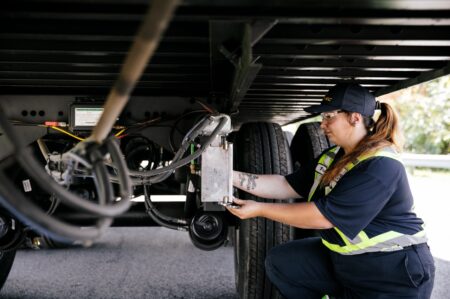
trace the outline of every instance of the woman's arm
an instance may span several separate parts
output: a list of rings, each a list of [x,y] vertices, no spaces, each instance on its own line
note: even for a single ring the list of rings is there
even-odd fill
[[[240,207],[238,208],[226,208],[234,215],[242,219],[246,219],[256,217],[263,217],[296,227],[310,229],[328,229],[334,227],[334,226],[328,219],[324,217],[313,202],[297,203],[266,203],[249,200],[234,199],[234,203]]]
[[[280,175],[265,175],[253,174],[235,171],[233,171],[233,185],[238,188],[249,193],[259,197],[265,198],[278,199],[283,199],[296,198],[301,197],[290,185],[287,181],[284,176]]]

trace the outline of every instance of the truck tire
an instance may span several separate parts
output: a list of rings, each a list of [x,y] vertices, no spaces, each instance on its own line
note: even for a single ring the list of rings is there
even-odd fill
[[[290,147],[291,154],[294,166],[294,169],[298,169],[300,166],[304,167],[311,168],[315,167],[314,162],[323,151],[327,149],[333,145],[328,139],[323,132],[320,127],[320,122],[314,122],[310,123],[307,123],[300,125],[295,134],[292,140]]]
[[[269,250],[274,246],[293,239],[293,229],[289,226],[259,217],[239,221],[235,231],[235,244],[234,248],[236,287],[241,299],[281,298],[281,296],[265,274],[265,258]],[[271,123],[249,123],[242,126],[235,139],[235,170],[257,174],[289,174],[292,170],[292,166],[288,144],[279,125]],[[250,199],[268,202],[275,202],[275,200],[258,198],[240,190],[238,196],[243,199]]]
[[[5,282],[12,267],[16,252],[15,250],[10,250],[12,251],[0,251],[0,290],[1,290]]]

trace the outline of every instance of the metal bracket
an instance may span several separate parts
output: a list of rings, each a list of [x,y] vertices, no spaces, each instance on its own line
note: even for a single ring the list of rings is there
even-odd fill
[[[216,93],[221,93],[228,96],[228,100],[221,109],[230,113],[235,112],[262,67],[262,64],[256,64],[257,59],[253,59],[252,52],[252,48],[274,25],[278,23],[278,20],[261,20],[249,21],[243,20],[239,22],[232,22],[216,21],[210,22],[211,56],[211,74],[212,90]]]
[[[235,67],[235,72],[233,77],[233,81],[231,86],[230,97],[229,111],[236,111],[256,77],[258,73],[262,68],[262,64],[256,64],[257,58],[253,60],[252,48],[277,22],[277,20],[273,21],[256,21],[251,24],[245,24],[241,48],[236,50],[229,54],[229,57],[234,61],[235,59],[236,53],[241,52],[241,56],[233,63]]]

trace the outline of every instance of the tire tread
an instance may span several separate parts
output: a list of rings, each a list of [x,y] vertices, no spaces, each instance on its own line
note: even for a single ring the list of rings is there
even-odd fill
[[[242,238],[239,243],[241,245],[240,254],[244,253],[244,257],[241,256],[240,269],[236,269],[237,274],[242,277],[237,278],[238,284],[238,290],[241,298],[247,298],[258,299],[263,298],[270,299],[281,298],[279,294],[266,276],[264,262],[266,256],[269,250],[274,246],[285,242],[293,238],[293,229],[288,226],[259,217],[260,218],[245,220],[241,222],[240,230],[245,230],[248,235],[247,244],[242,244]],[[265,174],[269,173],[285,175],[292,171],[292,168],[289,149],[285,136],[279,125],[271,123],[249,123],[242,126],[237,137],[237,170],[253,173]],[[240,195],[242,198],[268,202],[276,202],[276,200],[270,199],[261,199],[241,191]],[[246,259],[245,268],[242,264],[244,259]]]

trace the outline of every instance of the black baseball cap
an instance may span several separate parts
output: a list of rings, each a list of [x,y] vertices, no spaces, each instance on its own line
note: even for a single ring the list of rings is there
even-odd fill
[[[367,89],[355,83],[338,83],[328,91],[328,92],[324,97],[320,105],[311,106],[304,109],[306,112],[313,113],[318,113],[336,110],[343,110],[351,112],[357,112],[365,116],[373,116],[376,105],[376,99]]]

